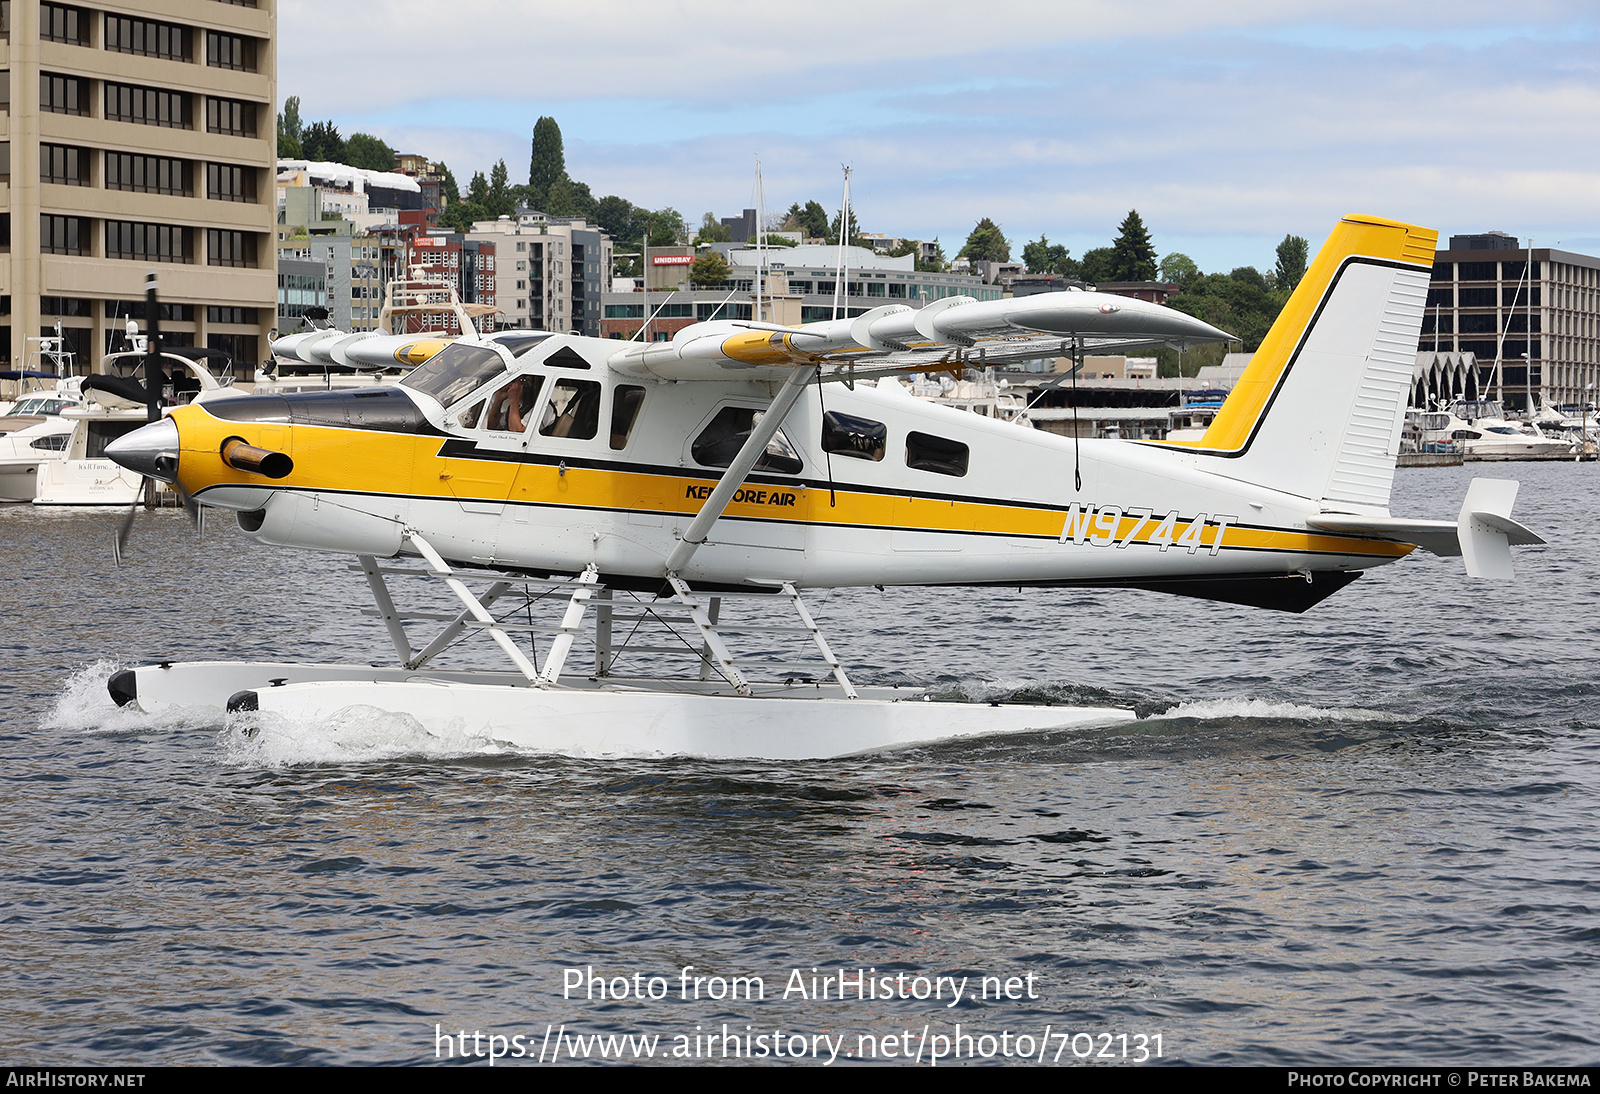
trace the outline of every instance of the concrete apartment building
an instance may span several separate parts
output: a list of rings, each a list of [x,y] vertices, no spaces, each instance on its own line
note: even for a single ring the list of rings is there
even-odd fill
[[[1451,236],[1449,248],[1437,251],[1419,348],[1423,353],[1470,353],[1476,356],[1478,390],[1488,397],[1502,398],[1509,409],[1526,409],[1529,397],[1556,406],[1575,405],[1597,396],[1585,386],[1600,383],[1600,258],[1546,248],[1533,248],[1531,279],[1525,277],[1530,254],[1515,237],[1494,231],[1486,234]]]
[[[94,363],[120,337],[130,313],[142,319],[145,270],[157,268],[163,305],[162,334],[173,344],[205,345],[234,352],[245,375],[260,358],[275,312],[274,246],[275,38],[276,0],[149,0],[71,5],[20,0],[0,7],[7,64],[3,178],[0,183],[6,261],[0,261],[0,295],[9,306],[0,320],[0,346],[17,366],[29,362],[30,342],[59,322],[81,362]]]
[[[539,329],[601,337],[603,293],[608,289],[614,251],[611,235],[579,218],[554,217],[526,208],[496,220],[475,222],[466,239],[495,243],[497,252],[494,292],[501,315],[496,317],[498,328]]]

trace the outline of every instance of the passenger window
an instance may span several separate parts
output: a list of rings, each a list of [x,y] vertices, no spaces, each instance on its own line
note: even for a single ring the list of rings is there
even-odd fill
[[[620,450],[626,447],[632,429],[642,405],[645,390],[642,386],[620,385],[614,388],[610,435],[610,449]]]
[[[918,432],[910,432],[907,436],[906,463],[909,468],[958,477],[966,476],[969,462],[969,447],[963,443]]]
[[[729,467],[764,412],[752,408],[728,406],[721,409],[712,421],[692,443],[691,452],[696,462],[706,466]],[[763,455],[757,461],[753,469],[786,474],[799,474],[803,468],[803,463],[794,447],[780,429],[769,443]]]
[[[499,389],[489,401],[484,421],[484,429],[521,434],[525,431],[542,384],[542,377],[534,375],[518,376]]]
[[[570,439],[592,439],[597,435],[598,428],[601,386],[598,382],[566,379],[561,379],[555,383],[541,419],[539,430],[542,435]]]
[[[823,417],[821,444],[825,451],[843,456],[877,462],[882,460],[886,449],[887,429],[883,423],[863,418],[827,411]]]

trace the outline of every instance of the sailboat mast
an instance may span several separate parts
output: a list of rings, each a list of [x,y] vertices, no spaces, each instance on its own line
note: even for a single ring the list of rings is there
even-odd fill
[[[841,317],[841,299],[847,300],[846,281],[848,273],[847,246],[849,233],[850,211],[850,179],[852,168],[848,165],[842,165],[844,178],[840,220],[839,252],[836,270],[835,293],[832,318],[837,319]]]

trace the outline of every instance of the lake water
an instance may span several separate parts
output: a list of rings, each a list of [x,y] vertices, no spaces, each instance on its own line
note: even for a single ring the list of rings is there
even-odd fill
[[[771,1062],[969,1057],[1103,1063],[1149,1056],[1170,1063],[1576,1064],[1595,1060],[1600,1027],[1600,822],[1596,822],[1600,560],[1595,464],[1400,470],[1394,512],[1452,520],[1471,476],[1521,478],[1517,516],[1552,542],[1517,552],[1517,584],[1468,583],[1459,562],[1420,554],[1373,572],[1302,617],[1126,591],[867,590],[810,595],[811,608],[860,682],[913,681],[976,697],[1130,704],[1146,717],[1112,729],[1016,737],[857,759],[800,763],[570,760],[418,735],[400,719],[360,716],[246,738],[211,717],[151,718],[114,709],[103,688],[112,667],[158,658],[392,658],[346,559],[254,546],[217,518],[199,543],[179,513],[145,514],[123,570],[109,558],[115,514],[0,510],[3,785],[0,911],[12,957],[0,973],[15,1064],[402,1063],[506,1053],[501,1065],[611,1053]]]

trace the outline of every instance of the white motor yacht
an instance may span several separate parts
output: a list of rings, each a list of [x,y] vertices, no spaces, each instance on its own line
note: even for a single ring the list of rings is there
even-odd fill
[[[83,404],[63,409],[59,417],[70,425],[70,430],[55,457],[37,462],[36,487],[30,500],[37,506],[90,506],[127,505],[135,501],[141,478],[104,456],[106,444],[146,424],[149,417],[142,380],[134,378],[142,371],[146,355],[141,339],[135,339],[135,349],[102,357],[100,373],[82,379]],[[169,347],[160,353],[167,380],[161,399],[164,413],[175,406],[218,399],[249,397],[242,391],[233,389],[231,375],[220,380],[200,362],[227,357],[217,351],[190,347]]]
[[[1438,428],[1424,430],[1422,439],[1427,442],[1452,440],[1467,458],[1514,459],[1568,454],[1574,452],[1574,443],[1567,439],[1552,439],[1529,424],[1506,419],[1502,405],[1497,399],[1457,400],[1443,414],[1445,421],[1441,424],[1436,421],[1440,413],[1427,415]]]

